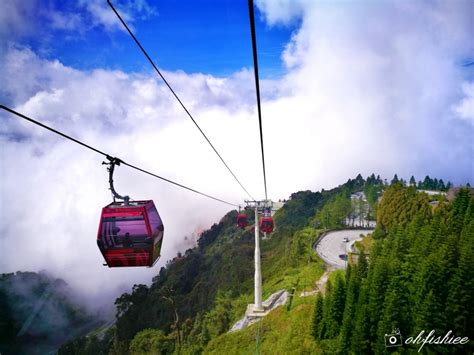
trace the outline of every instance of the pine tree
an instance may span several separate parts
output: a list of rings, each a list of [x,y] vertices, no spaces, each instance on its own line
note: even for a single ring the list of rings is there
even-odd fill
[[[403,262],[407,254],[409,246],[409,242],[408,242],[406,233],[403,229],[393,228],[390,234],[390,238],[392,239],[393,243],[390,252],[391,256],[397,260]]]
[[[385,295],[388,285],[390,273],[388,264],[384,257],[381,256],[375,260],[371,261],[371,266],[369,270],[368,281],[368,311],[370,319],[370,330],[371,340],[376,340],[378,323],[383,313]]]
[[[410,186],[416,186],[416,181],[414,176],[412,175],[409,181]]]
[[[359,295],[357,303],[355,310],[354,322],[352,334],[351,339],[351,352],[355,354],[370,354],[370,318],[367,306],[368,298],[367,280],[363,280],[361,284]]]
[[[357,271],[357,265],[353,269],[350,265],[347,269],[346,278],[348,281],[345,305],[341,328],[340,333],[340,346],[341,344],[340,352],[345,354],[350,351],[350,344],[353,325],[359,290],[360,284],[359,274]]]
[[[446,189],[445,183],[444,183],[443,179],[440,179],[438,183],[438,189],[441,191],[445,191]]]
[[[399,182],[399,180],[397,175],[396,173],[391,181],[391,185],[393,185]]]
[[[367,185],[371,185],[376,184],[376,178],[374,173],[372,173],[368,178],[367,176],[366,183]]]
[[[313,315],[312,332],[312,334],[315,340],[320,340],[321,338],[323,319],[323,296],[319,293],[318,293],[316,298],[315,307]]]
[[[469,200],[469,203],[464,215],[464,219],[463,223],[464,227],[467,227],[472,220],[474,220],[474,198],[471,197]]]
[[[335,285],[329,306],[327,318],[328,330],[327,334],[327,338],[334,338],[338,336],[343,315],[344,311],[345,299],[345,284],[342,276],[339,273],[336,277]]]
[[[474,336],[474,329],[472,326],[474,323],[474,233],[474,220],[471,220],[465,227],[462,232],[461,238],[459,244],[459,261],[458,266],[449,284],[449,293],[447,303],[447,319],[452,319],[453,331],[459,334],[465,334],[472,339]]]
[[[423,181],[420,185],[421,189],[429,189],[430,182],[431,180],[429,176],[425,176],[424,180]]]
[[[453,234],[446,236],[445,246],[444,244],[445,252],[446,264],[447,272],[450,276],[454,275],[458,267],[459,257],[459,237]]]
[[[464,222],[465,215],[470,203],[470,193],[469,189],[461,188],[458,192],[453,202],[452,207],[453,205],[452,214],[452,232],[458,235],[460,235]]]
[[[325,295],[323,301],[323,319],[321,323],[320,330],[320,339],[325,339],[329,338],[329,334],[330,318],[329,313],[330,315],[330,309],[332,302],[333,292],[333,288],[332,283],[329,279],[326,284]]]
[[[446,321],[443,310],[447,296],[448,289],[446,286],[450,277],[446,259],[446,249],[443,245],[443,247],[430,253],[430,255],[423,260],[419,269],[419,272],[415,274],[413,278],[415,292],[415,323],[416,331],[427,329],[434,329],[443,330]]]
[[[395,264],[393,267],[399,271],[398,276],[396,273],[392,278],[385,297],[383,315],[378,325],[378,336],[374,345],[375,353],[383,353],[385,348],[384,341],[384,335],[388,334],[398,327],[402,334],[411,334],[411,315],[412,313],[410,308],[409,293],[406,286],[407,280],[407,275],[400,271],[401,266],[395,258],[394,262]]]
[[[436,292],[430,289],[426,295],[419,302],[416,313],[415,325],[414,329],[416,334],[422,330],[430,329],[434,329],[438,334],[446,331],[443,326],[442,319],[440,316],[442,314],[442,310],[440,302],[437,296],[436,297]]]
[[[365,251],[366,250],[362,249],[359,254],[358,261],[356,272],[358,275],[359,279],[362,279],[367,277],[368,266],[366,254],[365,256]]]

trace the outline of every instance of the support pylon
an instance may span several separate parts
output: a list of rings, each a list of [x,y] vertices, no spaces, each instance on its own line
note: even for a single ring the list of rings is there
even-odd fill
[[[254,311],[264,311],[262,303],[262,284],[261,265],[260,244],[259,231],[258,210],[258,206],[255,206],[255,277],[254,281],[255,289],[255,296]]]

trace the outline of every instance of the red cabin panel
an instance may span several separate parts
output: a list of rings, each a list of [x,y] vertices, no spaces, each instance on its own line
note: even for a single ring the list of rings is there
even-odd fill
[[[248,226],[248,218],[246,214],[244,213],[239,213],[237,219],[237,224],[240,228],[244,228]]]
[[[121,250],[106,250],[104,256],[109,267],[139,266],[150,266],[150,262],[152,265],[152,261],[150,259],[150,252],[144,249],[140,251],[132,249],[125,249]]]
[[[269,216],[265,216],[260,218],[260,230],[265,233],[270,233],[272,232],[274,227],[273,218]]]
[[[142,266],[147,266],[151,267],[159,258],[162,244],[164,228],[160,217],[154,205],[153,201],[134,201],[126,205],[118,202],[109,204],[103,208],[100,221],[97,239],[98,246],[106,262],[109,267]]]

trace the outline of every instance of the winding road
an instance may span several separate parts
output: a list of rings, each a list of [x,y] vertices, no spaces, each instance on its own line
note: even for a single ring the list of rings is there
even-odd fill
[[[347,254],[355,241],[362,239],[361,234],[364,236],[374,231],[373,229],[359,230],[344,230],[329,232],[320,239],[315,248],[318,255],[328,264],[336,268],[344,269],[346,264],[345,260],[341,259],[338,255]]]

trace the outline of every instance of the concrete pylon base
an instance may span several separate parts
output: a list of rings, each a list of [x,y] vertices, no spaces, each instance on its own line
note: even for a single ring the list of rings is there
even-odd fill
[[[262,303],[263,309],[255,309],[255,304],[249,304],[243,318],[234,324],[229,332],[237,331],[246,327],[260,320],[277,307],[286,304],[289,297],[288,291],[284,290],[280,290],[271,295],[267,300]]]
[[[254,305],[256,304],[250,304],[247,306],[246,315],[246,316],[251,317],[263,317],[267,315],[271,309],[269,307],[265,308],[266,307],[259,308]]]

